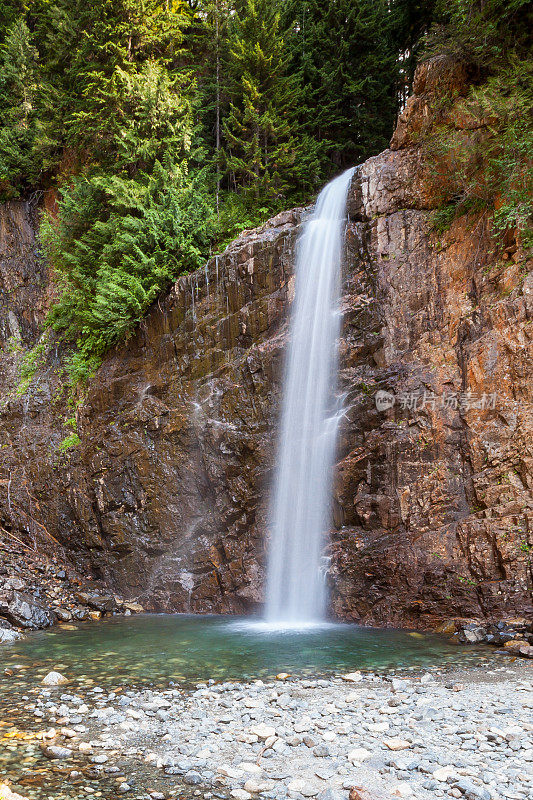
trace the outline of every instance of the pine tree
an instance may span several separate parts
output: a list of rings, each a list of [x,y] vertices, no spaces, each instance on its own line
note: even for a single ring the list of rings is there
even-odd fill
[[[181,60],[182,28],[188,24],[191,14],[189,6],[182,0],[98,0],[88,3],[83,0],[57,0],[51,5],[48,0],[34,0],[31,11],[32,24],[37,34],[53,93],[53,115],[45,121],[49,152],[55,147],[58,167],[66,149],[77,156],[78,162],[114,163],[116,146],[124,125],[128,124],[129,108],[123,85],[128,79],[136,83],[136,93],[144,80],[147,94],[152,90],[153,69],[173,74],[171,80],[177,80],[172,68]]]
[[[211,167],[213,174],[213,188],[217,213],[219,213],[222,176],[222,121],[229,106],[227,69],[228,59],[228,24],[234,7],[230,0],[206,0],[195,5],[196,13],[188,30],[184,31],[184,45],[191,59],[188,63],[196,78],[196,92],[193,111],[198,122],[198,136],[203,149],[203,160]]]
[[[29,29],[23,18],[13,23],[6,33],[4,41],[0,48],[0,195],[5,198],[17,195],[26,187],[36,180],[39,173],[39,164],[34,152],[34,147],[37,130],[37,99],[42,90],[39,71],[38,52],[32,41]]]
[[[291,24],[291,35],[288,42],[291,68],[298,77],[304,96],[300,119],[304,131],[324,145],[325,155],[322,166],[326,174],[359,162],[387,146],[397,111],[398,56],[393,27],[395,17],[387,0],[336,0],[326,3],[321,0],[287,0],[284,6],[285,19]]]
[[[280,200],[298,185],[306,169],[306,140],[298,138],[295,113],[300,103],[300,91],[294,78],[286,74],[284,41],[277,4],[271,0],[241,0],[229,27],[229,60],[228,64],[230,107],[223,124],[225,161],[229,186],[255,202],[272,203]]]

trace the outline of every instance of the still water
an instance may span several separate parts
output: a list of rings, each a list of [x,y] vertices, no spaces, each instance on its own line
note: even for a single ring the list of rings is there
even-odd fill
[[[135,683],[173,681],[185,683],[207,680],[238,680],[271,677],[282,671],[296,675],[332,673],[360,669],[380,672],[418,668],[467,665],[478,662],[487,650],[455,645],[443,636],[392,629],[378,629],[339,624],[328,624],[280,630],[245,618],[189,615],[142,615],[135,617],[118,617],[98,622],[80,624],[73,630],[59,627],[30,634],[25,640],[5,648],[1,655],[6,666],[12,661],[25,665],[37,676],[54,668],[73,679]]]

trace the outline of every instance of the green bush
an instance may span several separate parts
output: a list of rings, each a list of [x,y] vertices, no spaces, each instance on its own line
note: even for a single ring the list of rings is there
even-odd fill
[[[25,393],[32,381],[36,372],[45,362],[48,336],[44,335],[36,345],[25,353],[22,359],[19,370],[19,376],[20,380],[15,393],[20,396]]]
[[[67,360],[66,367],[72,384],[87,379],[94,371],[106,350],[129,335],[154,300],[179,274],[198,268],[203,262],[209,241],[211,214],[202,174],[188,175],[183,167],[156,162],[151,174],[141,173],[134,178],[97,172],[76,177],[70,187],[63,189],[58,217],[46,217],[41,229],[44,250],[54,268],[61,291],[61,298],[51,309],[47,324],[77,346],[77,351]]]

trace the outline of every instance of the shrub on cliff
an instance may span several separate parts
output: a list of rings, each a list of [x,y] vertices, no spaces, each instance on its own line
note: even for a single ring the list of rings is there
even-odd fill
[[[76,177],[70,187],[63,189],[58,218],[50,217],[42,225],[42,236],[46,254],[54,268],[61,291],[61,298],[51,309],[48,324],[77,346],[77,351],[66,365],[73,383],[88,376],[108,348],[128,336],[153,301],[180,273],[198,268],[202,263],[208,246],[210,213],[202,173],[191,177],[184,166],[156,161],[151,171],[132,177],[105,174],[100,171]]]
[[[533,186],[533,66],[529,33],[533,4],[527,0],[455,0],[449,4],[445,13],[446,24],[436,26],[428,38],[428,54],[445,54],[465,64],[471,76],[472,84],[466,97],[460,100],[455,97],[441,98],[441,103],[447,104],[454,118],[432,128],[424,143],[426,155],[434,173],[442,204],[436,216],[438,226],[446,225],[456,216],[472,208],[485,211],[491,215],[495,233],[515,228],[526,248],[532,246]],[[461,125],[454,124],[457,116],[469,121],[465,131]]]
[[[435,12],[435,22],[426,40],[426,55],[445,54],[470,66],[472,76],[479,81],[490,74],[494,74],[512,58],[527,59],[531,58],[531,27],[533,20],[533,3],[529,0],[438,0]]]

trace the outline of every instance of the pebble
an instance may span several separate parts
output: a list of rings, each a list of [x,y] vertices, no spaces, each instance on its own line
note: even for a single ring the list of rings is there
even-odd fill
[[[246,762],[243,762],[238,765],[240,769],[244,772],[248,774],[258,775],[262,773],[263,771],[261,767],[258,764]]]
[[[65,742],[94,765],[92,775],[126,774],[112,764],[97,771],[117,754],[142,762],[192,788],[188,794],[206,798],[201,785],[212,790],[206,794],[248,800],[260,794],[263,800],[315,798],[328,800],[356,800],[355,785],[368,787],[367,795],[357,788],[359,797],[402,797],[429,800],[450,797],[460,800],[527,800],[531,794],[533,754],[531,715],[533,692],[529,682],[505,679],[490,684],[475,682],[475,676],[456,691],[457,683],[428,673],[422,679],[369,676],[350,682],[343,674],[329,679],[214,684],[206,681],[190,693],[172,686],[167,690],[128,690],[114,693],[97,686],[88,692],[59,695],[43,689],[39,695],[28,700],[30,713],[43,716],[41,736],[50,758],[69,757],[73,751],[60,743]],[[133,789],[123,778],[117,791],[119,795]]]
[[[51,671],[43,678],[42,683],[47,686],[57,686],[63,684],[68,683],[68,679],[60,673],[55,671]]]
[[[262,723],[250,729],[251,733],[259,738],[259,739],[266,740],[276,735],[276,730],[272,727]]]
[[[450,767],[443,767],[436,769],[433,773],[433,778],[437,781],[442,782],[446,782],[450,777],[454,775],[455,770]]]
[[[203,783],[202,777],[199,773],[191,770],[186,773],[183,778],[184,782],[188,785],[197,785]]]
[[[400,797],[411,797],[413,794],[413,789],[409,785],[405,784],[400,784],[394,791],[395,796]]]
[[[235,798],[235,800],[251,800],[252,796],[249,792],[243,789],[235,789],[231,791],[231,797]]]
[[[357,671],[355,672],[349,673],[342,676],[342,679],[345,681],[354,683],[362,681],[363,679],[361,672]]]
[[[348,753],[348,760],[354,763],[360,763],[364,761],[372,756],[371,752],[363,748],[355,748]]]
[[[384,739],[383,743],[390,751],[397,751],[406,749],[411,747],[411,743],[408,741],[400,738],[394,737],[396,738]]]
[[[63,759],[68,758],[72,756],[73,752],[70,748],[54,745],[42,745],[41,748],[42,751],[45,756],[50,759]]]

